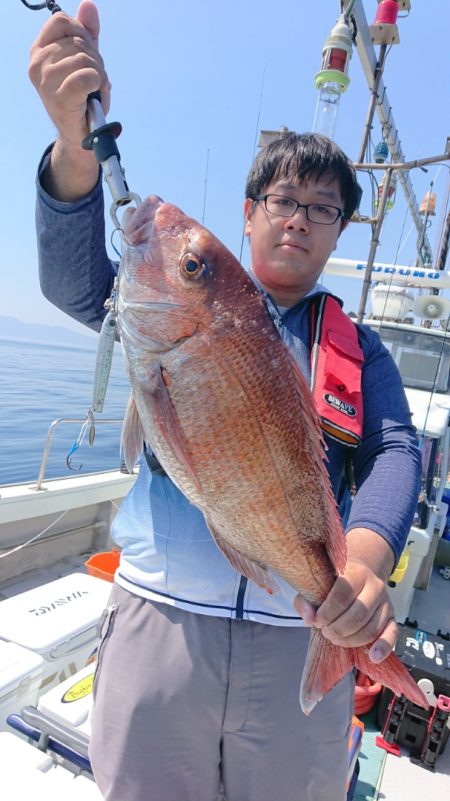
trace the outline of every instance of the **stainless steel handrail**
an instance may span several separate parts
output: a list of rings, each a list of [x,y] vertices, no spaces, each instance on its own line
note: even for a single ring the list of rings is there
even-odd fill
[[[58,418],[51,423],[47,435],[36,485],[34,489],[39,491],[44,480],[47,463],[50,450],[53,433],[57,425],[64,423],[68,423],[72,424],[77,423],[81,425],[86,421],[84,419],[72,418]],[[95,425],[112,424],[123,424],[123,419],[99,419],[95,418]]]

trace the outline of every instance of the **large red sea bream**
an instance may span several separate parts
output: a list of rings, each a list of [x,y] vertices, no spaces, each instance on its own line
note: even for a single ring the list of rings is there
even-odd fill
[[[118,293],[118,324],[133,395],[122,435],[126,463],[131,470],[145,440],[176,485],[204,514],[213,538],[227,559],[242,575],[275,592],[277,573],[313,604],[319,607],[346,563],[345,537],[324,464],[324,451],[318,420],[309,388],[277,331],[260,294],[236,259],[211,233],[174,206],[153,195],[125,215]],[[419,688],[394,653],[378,665],[368,658],[369,647],[338,648],[313,627],[301,685],[301,706],[307,714],[331,687],[354,666],[372,678],[421,705],[429,706]]]

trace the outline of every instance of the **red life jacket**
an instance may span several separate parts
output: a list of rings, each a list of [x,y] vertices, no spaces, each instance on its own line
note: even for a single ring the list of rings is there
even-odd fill
[[[311,376],[311,386],[323,431],[334,439],[354,448],[361,442],[363,421],[363,403],[361,387],[361,377],[364,354],[359,344],[357,328],[350,318],[344,313],[338,300],[330,294],[322,294],[313,299],[311,306]]]

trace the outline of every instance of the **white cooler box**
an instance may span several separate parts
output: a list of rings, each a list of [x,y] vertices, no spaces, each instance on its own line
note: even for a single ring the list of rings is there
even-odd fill
[[[44,661],[40,655],[13,643],[0,640],[0,731],[11,731],[6,721],[9,714],[14,713],[20,713],[21,708],[27,705],[37,705],[39,687],[41,683],[44,669]]]
[[[90,718],[93,698],[92,693],[95,665],[91,663],[74,675],[42,695],[38,703],[38,709],[51,718],[67,727],[71,727],[89,736],[91,732]]]
[[[0,602],[0,639],[16,643],[38,654],[43,658],[44,666],[41,688],[49,688],[56,685],[85,666],[98,644],[98,622],[107,603],[112,587],[111,583],[83,573],[75,573]]]
[[[2,797],[6,801],[52,801],[97,801],[101,801],[102,797],[94,781],[84,775],[75,775],[60,765],[56,765],[53,759],[46,753],[20,739],[14,734],[0,732],[0,782]]]

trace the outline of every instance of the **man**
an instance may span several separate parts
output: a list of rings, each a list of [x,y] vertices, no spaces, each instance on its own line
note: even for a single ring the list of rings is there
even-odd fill
[[[142,458],[138,479],[114,521],[113,536],[123,552],[104,625],[96,672],[91,754],[95,777],[106,801],[216,801],[222,784],[229,801],[344,801],[347,766],[347,738],[353,706],[354,681],[350,673],[305,718],[298,704],[299,679],[308,644],[308,625],[314,622],[332,642],[348,647],[371,643],[371,659],[382,662],[395,644],[396,626],[385,584],[402,549],[415,510],[419,476],[419,453],[400,379],[391,358],[374,333],[362,326],[356,330],[365,361],[357,373],[361,381],[364,421],[353,460],[356,488],[347,526],[348,565],[319,609],[314,610],[290,588],[272,597],[237,573],[217,549],[200,512],[192,506],[146,452]],[[31,52],[30,76],[58,130],[57,140],[44,156],[39,169],[37,224],[42,289],[51,302],[98,331],[117,268],[107,257],[104,241],[102,193],[95,159],[79,145],[87,132],[85,114],[87,93],[100,89],[106,113],[110,87],[97,47],[98,19],[94,3],[84,0],[75,20],[59,13],[46,23]],[[352,165],[335,145],[322,137],[289,135],[260,153],[249,174],[244,208],[246,232],[250,239],[252,271],[283,338],[310,379],[311,324],[314,301],[327,293],[316,281],[355,207],[359,191]],[[349,494],[344,475],[350,449],[337,438],[326,435],[329,476],[338,502],[342,507]]]

